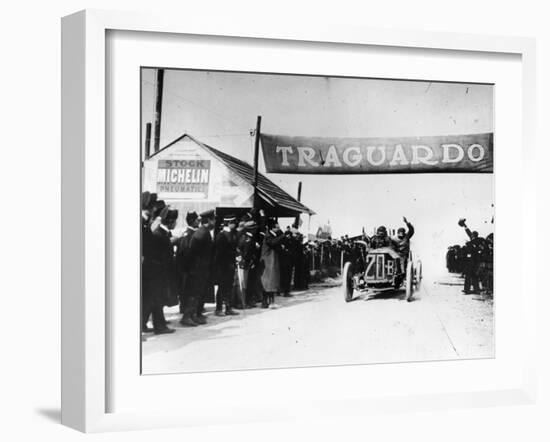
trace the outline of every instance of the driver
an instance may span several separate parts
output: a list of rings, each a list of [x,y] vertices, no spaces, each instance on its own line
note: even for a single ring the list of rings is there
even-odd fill
[[[376,234],[370,240],[370,248],[375,249],[379,248],[388,247],[395,248],[395,244],[389,236],[387,230],[385,226],[381,226],[377,228]]]

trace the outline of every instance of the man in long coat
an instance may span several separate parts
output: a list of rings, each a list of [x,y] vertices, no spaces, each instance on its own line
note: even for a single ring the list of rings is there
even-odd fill
[[[292,273],[294,263],[295,251],[295,241],[291,230],[287,229],[284,234],[283,240],[281,244],[279,260],[280,264],[280,289],[283,294],[283,296],[288,297],[290,296]]]
[[[216,297],[216,309],[215,313],[217,316],[234,315],[239,315],[232,308],[232,304],[233,284],[235,280],[237,244],[236,227],[236,217],[231,216],[224,218],[224,228],[216,235],[215,242],[215,247],[214,270],[215,282],[218,286]],[[225,305],[225,314],[223,311],[223,305]]]
[[[162,334],[171,333],[175,331],[167,327],[163,311],[163,306],[172,304],[171,299],[175,298],[175,281],[174,254],[171,230],[175,227],[178,215],[178,211],[165,207],[160,215],[160,224],[153,232],[150,257],[151,267],[153,272],[152,285],[155,292],[155,296],[153,316],[157,315],[159,320],[153,322],[154,334]]]
[[[192,318],[194,322],[201,325],[206,323],[206,318],[204,315],[204,308],[205,300],[210,297],[214,289],[213,278],[214,250],[214,244],[213,235],[215,224],[215,210],[210,210],[200,214],[201,218],[201,225],[193,235],[191,239],[189,253],[189,288],[195,301],[194,305]]]
[[[241,284],[245,299],[245,308],[254,308],[256,305],[257,280],[259,279],[255,275],[259,260],[259,255],[260,245],[256,240],[256,233],[258,226],[254,221],[251,220],[244,223],[243,230],[238,242],[237,251],[239,271],[242,279]]]
[[[194,294],[189,288],[188,277],[189,279],[189,269],[191,264],[189,258],[191,240],[195,232],[199,226],[199,215],[195,212],[188,212],[186,216],[187,229],[180,238],[177,243],[176,264],[180,285],[179,289],[180,301],[180,311],[182,315],[180,322],[181,326],[192,327],[199,325],[193,321],[194,311],[196,303],[194,299]]]
[[[142,193],[141,203],[142,213],[141,246],[142,266],[141,307],[142,321],[141,332],[150,332],[154,331],[147,326],[148,319],[154,311],[154,302],[155,296],[154,288],[152,283],[154,274],[151,261],[151,255],[152,233],[150,226],[152,211],[157,198],[157,194],[146,191]],[[158,315],[158,309],[153,316],[153,323],[159,323],[163,321]]]
[[[479,282],[479,275],[480,265],[484,251],[485,245],[484,239],[480,237],[477,231],[472,231],[467,227],[465,219],[459,219],[458,225],[464,228],[469,239],[465,246],[464,276],[465,275],[463,292],[467,294],[473,293],[478,295],[480,291]]]

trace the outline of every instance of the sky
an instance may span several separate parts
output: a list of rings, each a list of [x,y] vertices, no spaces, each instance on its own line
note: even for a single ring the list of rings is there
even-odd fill
[[[492,85],[397,80],[344,78],[180,70],[165,70],[160,147],[164,146],[184,133],[252,164],[254,139],[249,132],[255,128],[257,115],[262,115],[262,132],[274,134],[331,137],[388,137],[444,135],[493,132],[493,89]],[[303,183],[302,202],[316,212],[309,222],[304,219],[304,227],[314,233],[318,226],[329,223],[335,236],[360,234],[363,227],[369,232],[381,224],[394,228],[404,225],[401,217],[405,216],[414,224],[416,232],[412,247],[426,261],[443,264],[447,246],[466,241],[466,234],[457,224],[459,217],[467,218],[468,224],[483,235],[492,232],[493,174],[326,175],[265,174],[273,181],[295,197],[299,180]],[[142,69],[142,127],[154,120],[155,84],[155,69]],[[260,172],[266,173],[260,150]]]

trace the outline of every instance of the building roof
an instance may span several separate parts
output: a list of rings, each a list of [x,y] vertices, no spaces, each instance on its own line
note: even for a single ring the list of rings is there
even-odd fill
[[[258,172],[258,194],[260,198],[270,206],[277,209],[281,209],[279,216],[293,216],[299,213],[315,214],[315,212],[294,198],[262,174]],[[248,163],[201,142],[188,134],[183,134],[160,150],[151,155],[149,158],[153,157],[176,143],[186,137],[193,141],[219,160],[234,173],[252,186],[254,182],[254,168]]]

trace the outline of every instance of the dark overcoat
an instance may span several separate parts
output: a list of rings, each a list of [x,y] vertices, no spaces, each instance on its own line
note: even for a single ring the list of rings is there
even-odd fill
[[[179,238],[177,242],[176,259],[176,270],[178,277],[180,287],[179,288],[180,292],[184,292],[186,289],[186,282],[189,272],[190,262],[189,260],[191,239],[196,230],[197,229],[187,228],[183,235]]]
[[[178,304],[177,291],[178,283],[175,269],[174,254],[174,250],[171,241],[171,233],[160,226],[153,231],[150,249],[150,263],[152,271],[152,286],[155,291],[155,297],[162,305],[171,306]]]
[[[237,238],[235,232],[222,230],[216,235],[215,242],[214,275],[214,282],[219,285],[231,285],[234,279],[236,264],[236,258]]]
[[[152,255],[153,234],[150,228],[148,220],[142,218],[142,226],[141,237],[142,241],[141,245],[142,267],[141,265],[142,291],[143,302],[151,303],[154,299],[155,292],[154,287],[154,266],[151,261]]]
[[[189,283],[189,290],[193,291],[194,296],[203,296],[206,292],[209,298],[213,284],[214,245],[210,232],[205,226],[201,226],[195,232],[191,238],[188,257],[189,263],[188,269],[189,269],[188,279]]]

